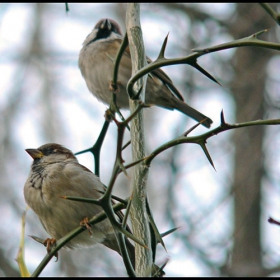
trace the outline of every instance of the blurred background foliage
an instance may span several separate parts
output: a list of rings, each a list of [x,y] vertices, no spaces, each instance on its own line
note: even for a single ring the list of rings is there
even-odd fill
[[[208,140],[208,148],[216,168],[215,173],[199,147],[192,145],[179,145],[161,154],[152,164],[149,176],[149,199],[155,220],[161,232],[177,226],[181,229],[164,239],[168,253],[160,248],[156,258],[158,263],[171,258],[165,269],[167,276],[256,276],[279,275],[280,256],[279,227],[267,223],[268,216],[280,219],[279,134],[280,126],[261,127],[257,126],[223,133]],[[69,4],[70,12],[66,14],[64,4],[8,4],[0,3],[0,90],[0,153],[1,157],[0,206],[1,215],[0,236],[0,276],[19,276],[15,260],[20,240],[21,216],[26,206],[23,195],[23,187],[29,171],[31,159],[25,152],[25,148],[36,148],[48,142],[57,142],[76,152],[90,147],[95,141],[102,127],[106,106],[95,99],[89,92],[77,66],[78,55],[83,41],[100,18],[109,17],[117,20],[125,30],[125,4]],[[230,123],[272,118],[279,118],[280,84],[280,57],[277,51],[253,47],[244,47],[222,51],[204,56],[197,61],[221,83],[222,88],[185,64],[163,68],[191,105],[213,119],[215,127],[219,125],[220,111],[224,110],[226,121]],[[169,36],[166,58],[181,57],[190,54],[193,48],[203,48],[248,36],[264,29],[270,29],[260,39],[279,43],[279,27],[259,4],[202,4],[150,3],[141,5],[141,21],[146,51],[150,58],[155,59],[168,32]],[[92,249],[70,251],[62,250],[58,262],[51,261],[41,276],[125,276],[126,272],[119,256],[102,245]],[[189,129],[194,122],[180,113],[153,107],[145,110],[147,153]],[[111,125],[101,153],[101,181],[106,184],[110,178],[116,145],[116,127]],[[45,256],[45,248],[26,236],[26,263],[31,273]],[[28,210],[25,234],[48,237],[35,214]],[[125,198],[129,195],[129,181],[121,174],[113,193]],[[90,154],[78,155],[79,162],[93,170],[93,160]],[[124,152],[126,163],[130,163],[130,149]],[[205,132],[205,128],[199,127],[192,135]],[[279,4],[271,4],[272,9],[279,12]]]

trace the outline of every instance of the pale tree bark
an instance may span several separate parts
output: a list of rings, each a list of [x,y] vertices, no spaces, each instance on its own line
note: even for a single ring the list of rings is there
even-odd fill
[[[149,249],[143,247],[136,244],[135,249],[136,276],[151,276],[152,256],[150,242],[150,234],[146,211],[147,184],[148,172],[148,168],[141,164],[134,166],[131,184],[132,196],[131,217],[133,232],[138,239],[148,246]],[[132,62],[132,75],[142,68],[146,65],[145,53],[140,22],[140,4],[131,3],[127,5],[126,21],[128,38],[130,47]],[[131,122],[131,136],[132,156],[134,161],[141,159],[145,156],[145,143],[144,134],[143,111],[141,110]],[[141,96],[142,100],[144,100],[145,92],[145,79],[141,78],[136,84],[133,90],[137,93],[142,87]],[[131,113],[136,110],[138,102],[130,100],[130,107]]]

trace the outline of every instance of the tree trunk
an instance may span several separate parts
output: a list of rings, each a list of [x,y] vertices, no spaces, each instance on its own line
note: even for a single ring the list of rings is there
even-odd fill
[[[235,221],[234,222],[234,242],[231,261],[231,265],[227,271],[230,276],[265,276],[265,271],[262,264],[261,249],[260,223],[261,211],[261,190],[262,178],[264,171],[264,157],[262,151],[265,130],[264,126],[256,126],[248,128],[234,130],[234,135],[233,139],[235,148],[235,172],[233,178],[234,210]],[[260,119],[264,119],[264,103],[266,75],[266,67],[269,59],[274,53],[261,48],[243,47],[237,49],[236,53],[233,57],[233,62],[235,70],[235,78],[232,84],[232,91],[236,104],[236,122],[243,122]],[[271,24],[271,19],[260,6],[249,4],[238,4],[236,14],[235,21],[232,25],[232,31],[233,37],[237,39],[248,36],[259,31],[269,27]],[[265,33],[261,38],[265,37]]]

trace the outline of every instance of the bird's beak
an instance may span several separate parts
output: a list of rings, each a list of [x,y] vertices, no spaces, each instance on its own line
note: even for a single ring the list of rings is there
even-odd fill
[[[44,155],[42,152],[36,149],[26,149],[26,152],[34,159],[39,159],[43,157]]]
[[[102,28],[100,29],[106,29],[111,30],[111,24],[109,20],[107,19],[105,19],[102,23],[100,27]]]

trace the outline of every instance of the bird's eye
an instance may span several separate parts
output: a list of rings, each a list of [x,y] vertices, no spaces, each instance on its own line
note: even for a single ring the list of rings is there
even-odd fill
[[[57,149],[49,148],[45,149],[42,150],[42,151],[45,156],[47,156],[51,154],[53,154],[57,152]]]

